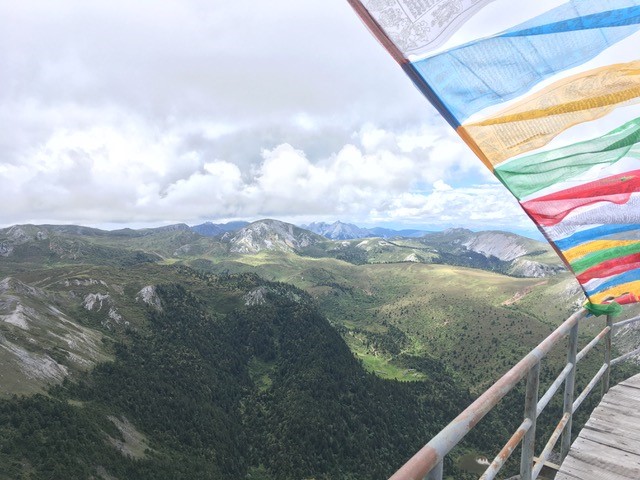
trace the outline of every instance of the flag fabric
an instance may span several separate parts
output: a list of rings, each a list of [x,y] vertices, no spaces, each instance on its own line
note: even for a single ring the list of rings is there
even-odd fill
[[[640,302],[640,65],[640,0],[533,0],[522,2],[510,0],[348,0],[360,17],[427,98],[480,159],[510,191],[577,278],[591,304]]]

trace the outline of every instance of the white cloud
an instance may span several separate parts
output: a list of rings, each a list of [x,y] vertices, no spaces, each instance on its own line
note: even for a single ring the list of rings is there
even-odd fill
[[[74,131],[58,130],[43,146],[24,155],[17,164],[0,164],[0,201],[5,205],[4,216],[7,225],[26,218],[36,221],[55,218],[59,221],[92,224],[122,222],[196,222],[207,219],[276,217],[281,218],[344,218],[366,222],[371,219],[388,222],[439,225],[458,224],[476,227],[491,221],[498,226],[511,226],[524,215],[498,184],[459,188],[452,186],[460,170],[484,169],[479,160],[472,164],[455,148],[433,159],[445,136],[431,135],[434,144],[410,140],[419,137],[424,128],[397,133],[370,125],[353,135],[350,142],[325,158],[309,158],[304,151],[286,143],[256,153],[258,160],[245,170],[223,158],[211,157],[202,150],[184,150],[185,127],[160,131],[147,129],[144,123],[130,120],[117,129],[109,125]],[[207,130],[211,126],[192,124],[194,131]]]
[[[0,179],[1,225],[28,222],[68,222],[89,224],[195,222],[228,218],[337,218],[365,222],[375,219],[400,222],[481,221],[483,214],[499,221],[498,200],[479,200],[490,175],[369,34],[344,0],[322,2],[223,0],[214,4],[200,0],[171,1],[73,0],[25,0],[18,2],[0,1],[0,44],[12,46],[0,53],[0,125]]]
[[[529,230],[533,230],[533,225],[523,212],[517,202],[506,189],[497,184],[476,185],[471,187],[453,188],[440,180],[434,183],[432,193],[403,193],[395,196],[384,210],[372,212],[372,218],[380,222],[389,222],[402,220],[408,223],[427,225],[438,227],[463,226],[476,229],[490,229],[495,228]]]

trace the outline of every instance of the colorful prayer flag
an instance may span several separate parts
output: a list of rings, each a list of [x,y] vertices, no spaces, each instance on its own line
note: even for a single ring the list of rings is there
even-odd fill
[[[640,0],[538,0],[520,3],[509,0],[348,0],[360,17],[428,99],[481,160],[511,192],[578,279],[591,304],[640,302],[640,14]]]

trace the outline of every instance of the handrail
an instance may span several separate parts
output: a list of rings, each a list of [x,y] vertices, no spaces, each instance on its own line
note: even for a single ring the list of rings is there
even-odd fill
[[[578,353],[577,351],[579,322],[589,314],[585,309],[579,309],[522,359],[434,437],[396,472],[389,480],[443,480],[443,459],[477,424],[492,409],[526,376],[525,412],[524,419],[515,432],[483,474],[480,480],[493,480],[518,445],[523,442],[520,475],[521,480],[535,480],[562,435],[561,455],[564,460],[570,446],[573,415],[598,382],[602,381],[602,395],[609,389],[609,376],[611,367],[631,356],[640,353],[640,348],[611,360],[611,337],[613,330],[629,323],[640,321],[640,316],[614,324],[608,315],[606,327]],[[565,387],[563,415],[540,455],[534,463],[534,450],[537,418],[564,382]],[[542,397],[538,397],[540,362],[558,342],[569,335],[569,343],[566,365]],[[605,347],[604,364],[574,401],[576,364],[604,338]]]
[[[636,317],[615,323],[613,326],[614,329],[617,329],[625,325],[633,323],[640,321],[640,316],[636,316]]]

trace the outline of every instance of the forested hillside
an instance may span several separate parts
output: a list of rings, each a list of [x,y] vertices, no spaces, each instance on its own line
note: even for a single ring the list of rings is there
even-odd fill
[[[152,230],[107,232],[79,227],[24,227],[3,230],[0,240],[0,374],[0,479],[278,479],[378,479],[389,475],[571,312],[579,295],[571,278],[563,274],[541,278],[516,278],[485,270],[410,261],[358,265],[335,258],[303,256],[291,251],[267,251],[232,255],[221,242],[203,237],[182,226]],[[494,455],[523,415],[519,388],[473,432],[459,449],[447,458],[450,480],[474,478],[459,469],[458,460],[463,453]],[[543,386],[548,384],[564,363],[563,352],[552,355],[542,366]],[[598,367],[589,356],[579,369],[579,384]],[[490,245],[483,236],[457,232],[480,249]],[[600,329],[599,319],[588,319],[582,328],[586,336]],[[553,419],[539,423],[540,432],[549,428]],[[515,253],[526,243],[511,242]],[[552,403],[551,411],[557,414],[562,406]],[[307,235],[290,228],[299,237]]]
[[[253,275],[207,276],[167,267],[167,277],[184,278],[181,282],[157,286],[161,309],[149,307],[146,327],[125,332],[113,345],[114,359],[51,390],[48,394],[0,401],[0,458],[6,467],[0,478],[216,479],[221,478],[381,478],[392,472],[407,456],[447,422],[451,413],[463,408],[471,396],[448,376],[441,365],[434,364],[427,381],[412,383],[383,380],[365,371],[305,292],[283,284],[267,283]],[[492,435],[478,436],[473,439],[480,444],[492,443]]]

